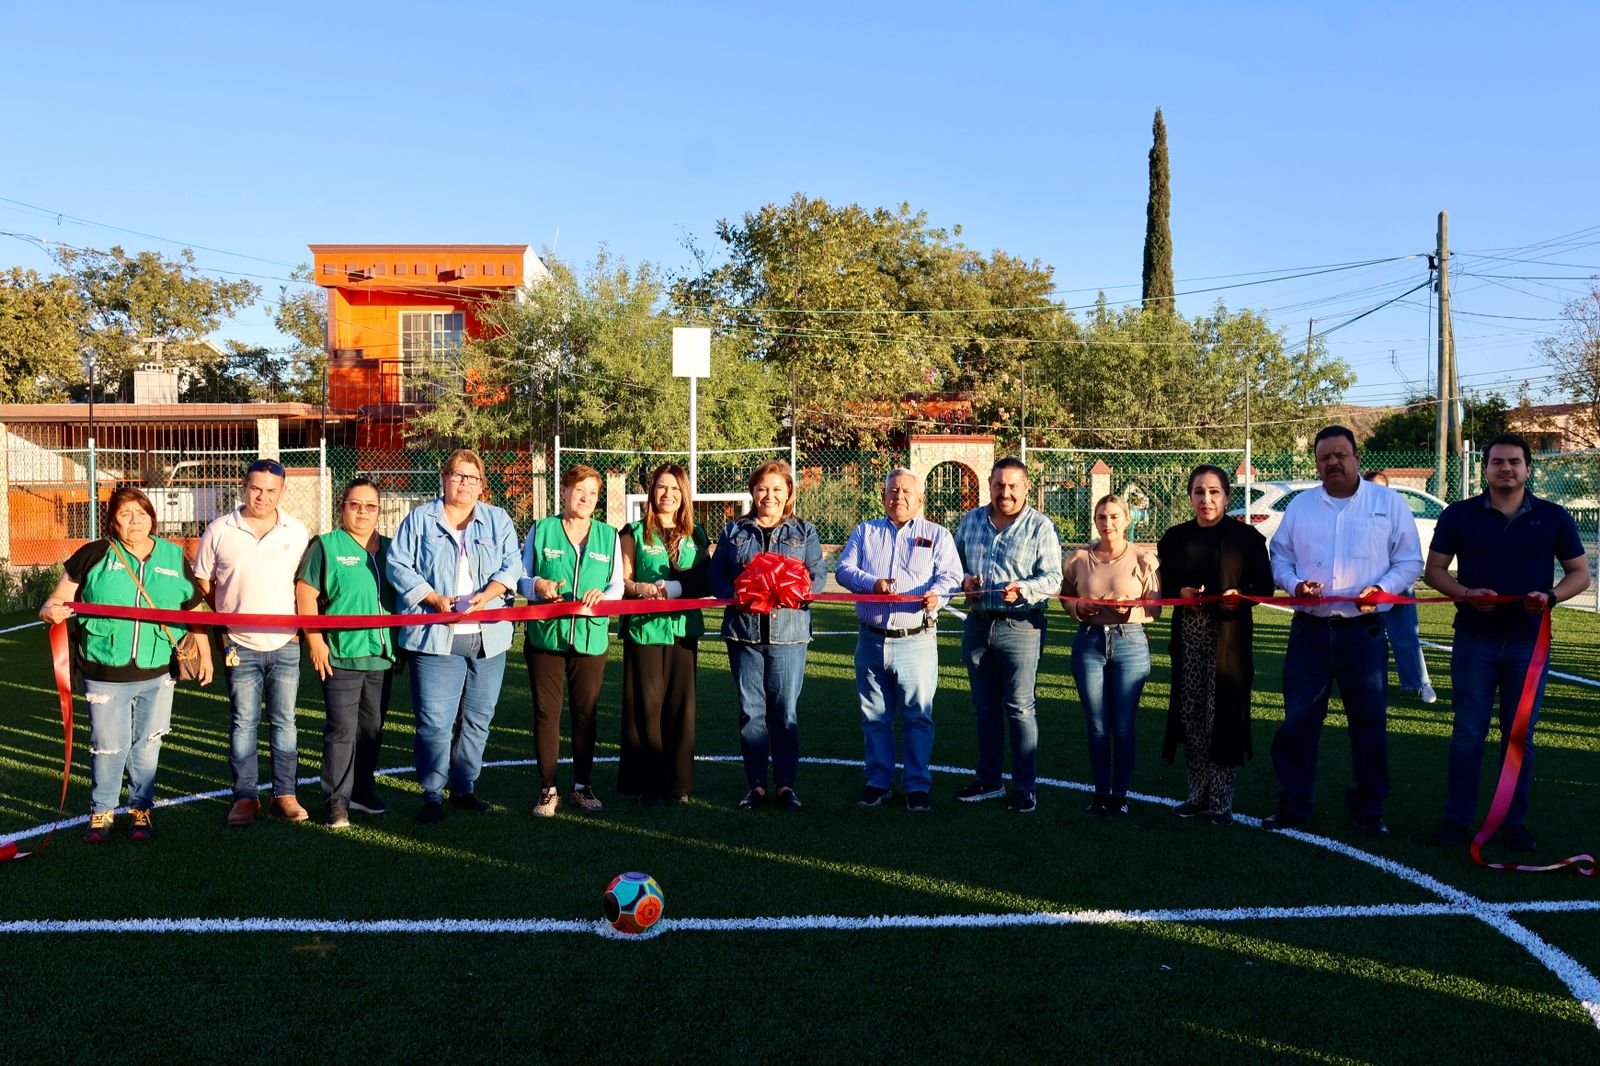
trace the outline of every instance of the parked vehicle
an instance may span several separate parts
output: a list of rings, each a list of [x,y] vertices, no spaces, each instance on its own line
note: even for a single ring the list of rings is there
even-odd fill
[[[1270,542],[1282,519],[1289,502],[1302,492],[1320,486],[1317,480],[1257,482],[1252,485],[1253,493],[1249,521]],[[1424,491],[1404,486],[1390,486],[1408,503],[1415,519],[1424,556],[1431,542],[1436,522],[1446,505],[1444,501]],[[1246,512],[1243,502],[1243,486],[1238,486],[1234,493],[1239,505],[1227,511],[1230,516],[1244,519]]]

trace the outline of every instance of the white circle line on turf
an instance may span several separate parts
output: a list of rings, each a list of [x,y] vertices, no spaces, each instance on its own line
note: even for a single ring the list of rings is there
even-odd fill
[[[1437,915],[1453,914],[1474,917],[1525,949],[1564,983],[1596,1027],[1600,1029],[1600,981],[1582,964],[1510,917],[1513,910],[1524,909],[1524,905],[1491,903],[1481,900],[1424,872],[1333,839],[1297,829],[1283,829],[1276,834],[1348,857],[1408,882],[1442,899],[1444,904],[1381,905],[1372,912],[1353,915],[1366,918],[1387,912],[1384,908],[1400,908],[1394,916],[1408,916],[1415,907],[1429,907],[1425,913]],[[890,916],[874,919],[823,917],[816,918],[706,919],[665,919],[659,928],[689,930],[701,927],[683,923],[719,921],[750,922],[749,929],[820,928],[811,926],[784,926],[783,922],[832,921],[854,923],[837,928],[903,928],[923,919],[918,916]],[[308,932],[322,931],[315,920],[284,919],[111,919],[107,930],[139,931],[118,922],[155,922],[148,931],[167,931],[166,924],[178,921],[300,923],[295,925],[265,927]],[[553,919],[526,919],[539,931],[586,931],[621,936],[603,923],[589,922],[564,923]],[[1027,924],[1028,915],[946,916],[964,922],[995,924]],[[157,808],[232,795],[231,788],[158,801]],[[803,764],[860,767],[860,761],[826,757],[801,757]],[[1091,785],[1043,777],[1036,784],[1085,792],[1092,791]],[[14,922],[0,925],[0,930],[19,932],[51,932],[43,924]],[[51,823],[0,838],[0,843],[27,839],[50,831]],[[1034,924],[1085,924],[1070,913],[1032,919]],[[1171,806],[1172,799],[1130,791],[1129,799],[1158,806]],[[536,760],[520,759],[484,762],[483,769],[534,765]],[[698,762],[741,762],[742,755],[696,755]],[[930,772],[970,774],[970,769],[932,764]],[[392,776],[415,772],[413,767],[401,767],[379,771],[377,776]],[[1249,815],[1234,815],[1239,824],[1259,827],[1260,820]],[[87,815],[61,820],[60,828],[86,823]],[[434,919],[425,924],[443,927],[459,924],[456,920]],[[1164,914],[1229,912],[1199,910],[1192,912],[1143,912]],[[320,777],[304,777],[298,784],[318,783]],[[1562,900],[1548,903],[1550,910],[1563,909]],[[1092,914],[1138,914],[1142,912],[1078,912]],[[596,762],[616,762],[615,756],[596,758]],[[1279,908],[1248,908],[1259,914]],[[1194,921],[1219,919],[1189,918]],[[1116,920],[1137,921],[1135,917]],[[331,927],[341,923],[321,923]],[[211,931],[209,926],[195,931]],[[80,931],[106,931],[87,928]]]
[[[0,635],[3,635],[42,625],[44,624],[42,620],[37,620],[25,623],[9,627],[4,629],[0,629]]]

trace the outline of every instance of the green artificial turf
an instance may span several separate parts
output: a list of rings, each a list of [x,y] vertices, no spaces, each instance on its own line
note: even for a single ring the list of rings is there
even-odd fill
[[[282,1062],[340,1053],[401,1061],[786,1060],[1431,1062],[1466,1047],[1483,1060],[1586,1061],[1600,1053],[1595,1024],[1556,975],[1479,918],[1454,914],[958,928],[667,930],[649,940],[614,940],[590,933],[87,933],[5,935],[3,1061],[124,1057]],[[936,773],[932,814],[858,809],[860,738],[849,635],[816,638],[800,708],[802,755],[855,763],[801,767],[802,812],[735,812],[744,779],[736,761],[700,762],[692,803],[648,812],[614,794],[614,763],[596,768],[604,813],[535,820],[532,765],[487,767],[477,789],[497,810],[418,826],[419,791],[409,772],[381,782],[394,810],[340,832],[264,819],[246,831],[224,829],[225,797],[157,809],[155,842],[87,847],[74,826],[38,855],[0,867],[0,921],[88,918],[555,919],[599,922],[601,889],[618,871],[644,869],[664,887],[667,919],[977,915],[1440,903],[1428,889],[1345,855],[1241,825],[1225,828],[1182,821],[1148,801],[1121,822],[1085,818],[1082,790],[1041,785],[1036,815],[953,802],[966,773]],[[1428,651],[1440,702],[1428,707],[1391,689],[1391,841],[1373,846],[1346,824],[1340,800],[1350,772],[1342,718],[1331,714],[1322,747],[1314,832],[1406,865],[1484,901],[1596,900],[1594,879],[1490,871],[1424,842],[1442,803],[1450,701],[1448,654]],[[59,784],[60,730],[41,628],[0,635],[0,835],[50,821]],[[1533,817],[1545,860],[1600,846],[1600,721],[1594,688],[1552,679],[1541,718]],[[160,798],[227,788],[227,703],[220,686],[181,689],[162,759]],[[1067,624],[1057,615],[1040,676],[1040,775],[1079,784],[1087,778],[1084,727],[1066,664]],[[1276,785],[1267,751],[1281,708],[1279,673],[1288,616],[1262,609],[1258,629],[1257,759],[1240,773],[1237,810],[1262,816],[1274,808]],[[1169,681],[1164,621],[1154,628],[1155,666],[1141,713],[1134,789],[1174,801],[1184,793],[1183,768],[1159,759]],[[936,764],[967,769],[975,760],[972,718],[953,619],[942,642]],[[733,697],[721,644],[707,641],[701,653],[698,751],[738,754]],[[519,651],[513,650],[487,759],[531,761],[531,704]],[[1512,916],[1593,974],[1600,969],[1600,911]],[[1600,679],[1594,615],[1558,613],[1555,669]],[[300,691],[301,776],[316,774],[322,719],[321,688],[307,669]],[[397,683],[382,766],[411,763],[409,690]],[[615,649],[600,707],[601,757],[615,754],[620,677]],[[68,813],[87,808],[87,725],[80,722]],[[1423,608],[1423,637],[1449,642],[1449,608]],[[848,609],[818,608],[819,630],[851,629]],[[317,785],[305,784],[300,799],[320,814]]]

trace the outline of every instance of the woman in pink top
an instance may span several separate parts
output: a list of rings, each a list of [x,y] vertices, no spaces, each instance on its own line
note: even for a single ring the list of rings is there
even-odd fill
[[[1073,675],[1085,716],[1095,796],[1086,813],[1098,817],[1124,817],[1129,812],[1126,794],[1133,766],[1135,747],[1135,713],[1152,664],[1145,624],[1159,616],[1159,609],[1134,606],[1130,602],[1158,595],[1157,557],[1130,544],[1126,538],[1130,515],[1124,500],[1109,494],[1096,503],[1094,521],[1100,539],[1088,548],[1074,551],[1065,563],[1062,595],[1093,600],[1121,601],[1127,607],[1069,600],[1065,605],[1079,622],[1071,653]]]

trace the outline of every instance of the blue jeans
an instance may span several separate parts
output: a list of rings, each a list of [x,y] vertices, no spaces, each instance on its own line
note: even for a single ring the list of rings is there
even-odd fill
[[[230,756],[235,800],[258,798],[258,737],[264,703],[270,726],[269,738],[273,797],[294,797],[298,773],[295,707],[299,678],[300,644],[292,641],[269,653],[236,646],[239,664],[226,670],[232,709]]]
[[[1413,603],[1394,604],[1389,611],[1382,613],[1385,631],[1393,651],[1395,666],[1401,690],[1416,692],[1430,681],[1420,643],[1417,606]]]
[[[1455,631],[1451,661],[1454,722],[1448,757],[1446,819],[1469,825],[1476,814],[1485,741],[1498,694],[1502,758],[1534,649],[1534,642]],[[1505,820],[1508,825],[1523,825],[1526,820],[1534,757],[1534,734],[1549,664],[1540,678],[1527,733],[1522,765]]]
[[[909,792],[931,791],[930,761],[934,737],[932,710],[938,679],[937,632],[931,628],[919,635],[889,639],[861,627],[855,650],[856,684],[862,716],[866,784],[887,790],[892,785],[895,771],[895,720],[899,719],[904,743],[904,788]]]
[[[90,726],[91,772],[91,813],[113,810],[119,805],[124,770],[128,780],[128,805],[131,810],[151,808],[162,737],[169,731],[175,680],[166,675],[145,681],[120,683],[83,679]]]
[[[808,646],[804,643],[760,645],[727,640],[730,667],[738,697],[741,746],[748,788],[766,787],[769,749],[775,785],[778,789],[794,786],[799,760],[797,704],[804,677]]]
[[[1318,745],[1333,685],[1337,681],[1348,725],[1354,785],[1346,790],[1345,804],[1355,818],[1381,816],[1388,793],[1386,714],[1388,650],[1381,618],[1371,617],[1343,627],[1326,627],[1297,612],[1292,623],[1283,668],[1285,719],[1272,741],[1271,756],[1280,781],[1279,808],[1298,817],[1311,816]]]
[[[1143,625],[1080,625],[1072,645],[1071,665],[1086,723],[1090,762],[1097,796],[1125,796],[1131,776],[1135,752],[1135,717],[1143,688],[1152,668],[1147,634]]]
[[[985,619],[970,611],[963,627],[962,653],[968,676],[978,735],[977,781],[984,786],[995,789],[1001,786],[1005,738],[1009,733],[1013,787],[1019,791],[1033,792],[1036,783],[1037,731],[1035,712],[1035,684],[1046,628],[1043,610],[1011,618]]]
[[[471,794],[481,770],[490,725],[496,708],[505,669],[506,652],[482,658],[482,634],[456,634],[449,654],[412,653],[409,657],[412,694],[416,724],[414,750],[419,782],[426,802],[441,802],[446,783],[455,796]]]

